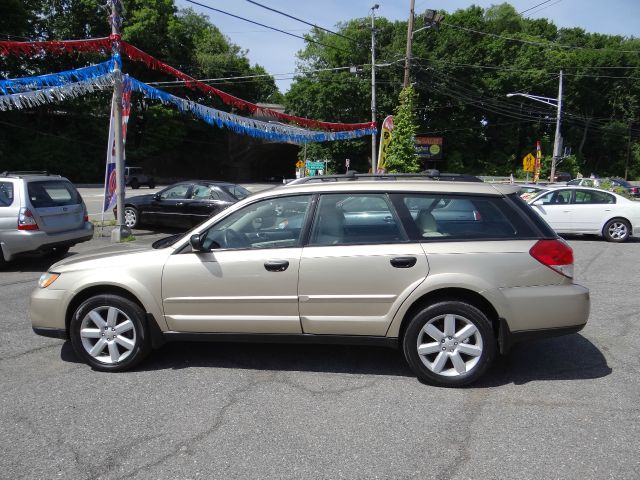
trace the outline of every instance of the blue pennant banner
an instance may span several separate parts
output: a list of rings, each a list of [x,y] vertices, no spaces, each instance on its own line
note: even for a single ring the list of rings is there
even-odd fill
[[[7,95],[43,89],[49,87],[53,87],[65,85],[70,83],[83,81],[102,76],[111,72],[114,68],[116,60],[112,59],[111,60],[98,64],[73,70],[65,71],[52,74],[14,79],[0,80],[0,91],[3,95]]]
[[[377,132],[375,128],[365,128],[356,130],[332,132],[308,130],[276,122],[267,122],[240,116],[225,112],[174,96],[168,93],[145,84],[135,79],[125,76],[125,83],[130,82],[132,90],[140,92],[148,98],[159,101],[165,104],[173,104],[182,112],[189,112],[209,124],[221,128],[227,128],[236,133],[273,141],[288,142],[299,144],[354,139]]]

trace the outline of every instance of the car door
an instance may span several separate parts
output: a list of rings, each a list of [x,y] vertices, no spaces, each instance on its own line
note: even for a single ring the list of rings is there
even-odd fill
[[[607,192],[598,190],[576,189],[574,193],[573,201],[571,207],[571,219],[572,225],[571,229],[577,233],[600,233],[600,232],[605,221],[615,216],[613,212],[617,198]]]
[[[300,301],[300,317],[304,333],[319,334],[363,335],[384,336],[395,313],[403,301],[427,276],[428,266],[424,252],[418,243],[410,243],[399,219],[386,194],[358,194],[342,193],[338,194],[325,194],[320,197],[309,239],[302,252],[298,292]]]
[[[302,222],[291,222],[276,231],[262,229],[262,218],[273,213],[276,204],[274,200],[266,199],[244,206],[202,232],[203,246],[213,248],[210,252],[193,252],[190,247],[170,257],[164,267],[162,281],[163,306],[167,323],[171,330],[186,332],[301,334],[298,304],[298,274],[301,254]],[[310,204],[311,195],[297,195],[278,199],[297,215],[306,216]]]
[[[560,232],[570,233],[573,229],[571,214],[571,205],[572,189],[554,189],[536,198],[531,204],[533,208],[555,231]]]
[[[192,183],[184,182],[166,188],[154,195],[150,203],[144,209],[141,213],[141,219],[143,223],[154,225],[158,225],[172,227],[184,227],[188,225],[188,218],[185,211],[186,203],[191,194],[192,188]]]

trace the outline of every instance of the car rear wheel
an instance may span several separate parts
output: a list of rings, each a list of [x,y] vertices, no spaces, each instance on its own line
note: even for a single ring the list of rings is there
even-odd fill
[[[71,246],[67,245],[65,246],[58,246],[53,248],[51,252],[51,254],[55,257],[62,257],[67,254]]]
[[[130,185],[132,188],[133,189],[138,189],[140,185],[137,179],[132,179],[130,183]]]
[[[125,226],[132,229],[137,227],[139,224],[139,217],[137,209],[133,207],[127,206],[124,210],[124,222]]]
[[[435,386],[457,387],[469,384],[477,380],[486,370],[494,358],[496,350],[496,341],[491,323],[484,313],[477,308],[464,302],[447,300],[433,304],[418,312],[410,321],[403,339],[403,348],[405,357],[410,366],[420,380]]]
[[[153,181],[149,181],[148,186],[149,189],[151,189],[155,188],[155,182]]]
[[[72,317],[70,328],[71,343],[77,355],[96,370],[105,371],[122,371],[132,368],[142,360],[150,351],[150,339],[146,328],[145,313],[137,304],[128,299],[115,295],[108,294],[91,297],[80,305]]]
[[[611,219],[605,226],[603,230],[603,236],[607,241],[614,242],[622,242],[626,241],[629,237],[631,228],[629,222],[623,219]]]

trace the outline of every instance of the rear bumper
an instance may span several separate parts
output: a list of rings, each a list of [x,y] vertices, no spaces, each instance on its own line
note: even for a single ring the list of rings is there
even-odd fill
[[[504,354],[508,353],[513,346],[519,343],[566,335],[576,333],[582,330],[586,324],[561,327],[532,330],[526,330],[514,332],[510,331],[509,326],[505,320],[501,318],[500,321],[499,342],[500,353]]]
[[[17,255],[25,253],[40,252],[50,250],[56,247],[65,246],[71,246],[75,244],[93,239],[94,226],[89,222],[85,222],[84,226],[80,229],[57,233],[48,233],[38,230],[34,231],[22,230],[15,230],[2,233],[2,251],[6,261],[10,261]]]

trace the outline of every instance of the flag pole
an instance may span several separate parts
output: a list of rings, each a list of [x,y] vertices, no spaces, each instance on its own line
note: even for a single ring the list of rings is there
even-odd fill
[[[117,211],[116,226],[111,233],[111,242],[120,242],[132,234],[130,229],[124,225],[124,204],[125,192],[123,148],[122,102],[122,74],[119,61],[120,53],[120,28],[122,20],[120,13],[122,6],[121,0],[111,0],[112,11],[111,16],[112,36],[113,40],[112,45],[112,53],[116,60],[114,70],[115,77],[113,97],[114,109],[114,134],[116,165],[116,187]]]

